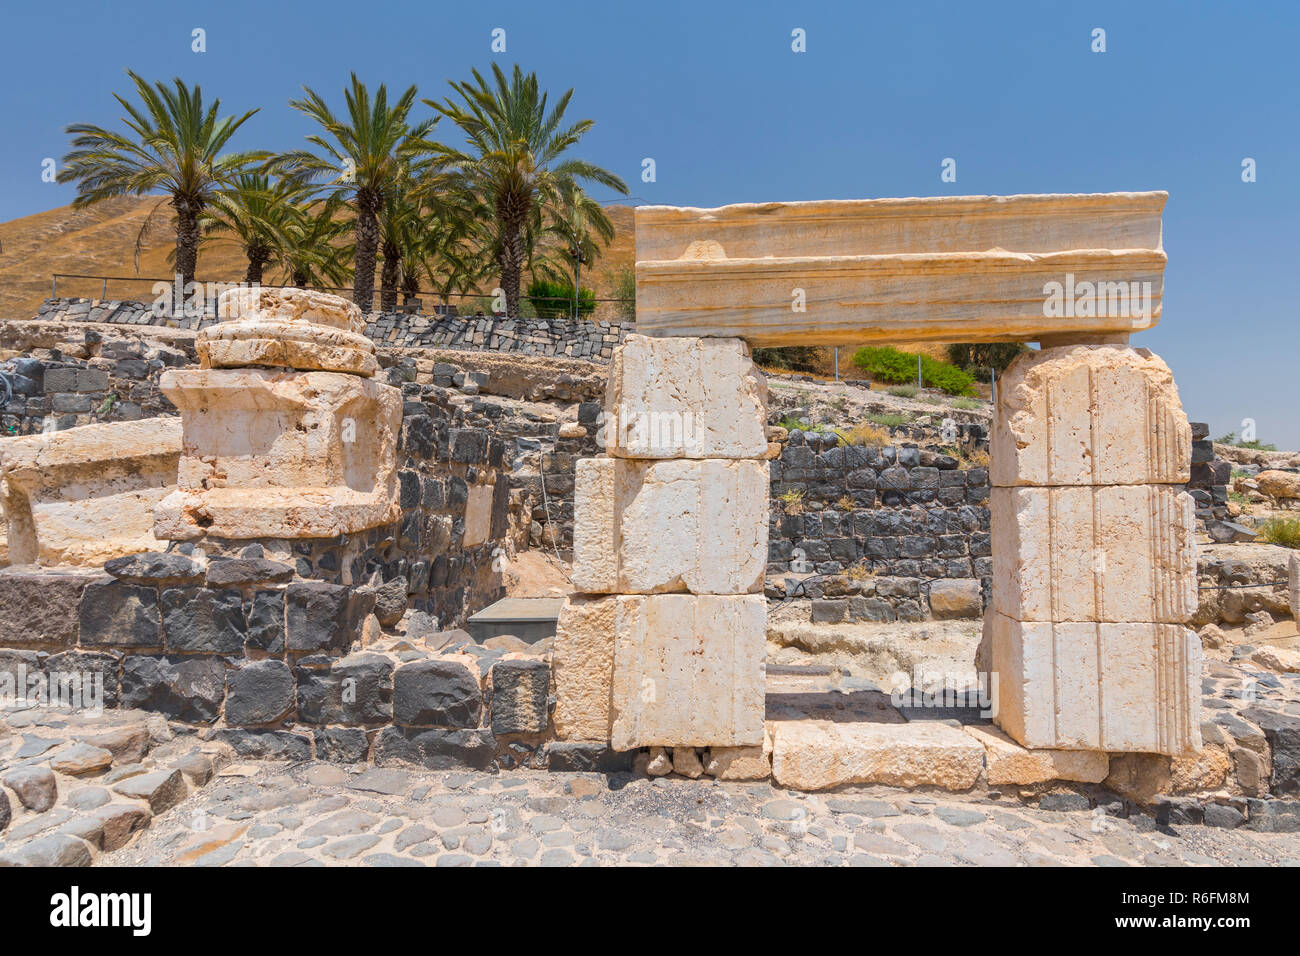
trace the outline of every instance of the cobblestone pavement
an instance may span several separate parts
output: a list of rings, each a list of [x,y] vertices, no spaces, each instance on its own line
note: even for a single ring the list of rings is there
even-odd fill
[[[108,865],[397,865],[416,866],[521,865],[925,865],[1297,865],[1300,861],[1300,834],[1231,831],[1202,826],[1159,828],[1150,817],[1108,818],[1087,810],[1053,811],[1028,807],[1013,798],[912,792],[877,787],[820,795],[791,794],[764,784],[719,783],[715,781],[512,770],[495,775],[372,768],[356,773],[331,765],[258,762],[229,765],[207,786],[157,818],[130,846],[101,858]]]

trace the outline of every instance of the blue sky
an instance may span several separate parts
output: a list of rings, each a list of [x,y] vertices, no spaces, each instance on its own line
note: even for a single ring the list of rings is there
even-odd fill
[[[1190,417],[1210,421],[1215,436],[1255,419],[1260,439],[1300,448],[1300,317],[1292,291],[1300,268],[1300,68],[1300,3],[1096,3],[825,3],[595,2],[393,3],[141,2],[106,4],[68,1],[58,4],[8,4],[0,37],[0,75],[5,135],[0,140],[0,221],[70,203],[74,188],[41,182],[40,160],[65,154],[68,122],[115,124],[121,112],[109,94],[127,90],[126,67],[155,80],[181,75],[233,111],[262,106],[237,140],[242,147],[299,147],[310,125],[286,104],[307,83],[338,104],[349,72],[437,98],[473,67],[524,65],[552,91],[577,88],[569,115],[597,120],[581,152],[623,176],[642,201],[688,205],[803,199],[1167,189],[1164,242],[1168,257],[1162,325],[1133,339],[1170,362]],[[943,158],[957,159],[957,182],[940,182]],[[642,158],[655,158],[657,182],[640,181]],[[806,30],[807,52],[791,52],[791,30]],[[506,53],[490,51],[493,28],[506,30]],[[206,53],[191,52],[192,29],[206,30]],[[1092,30],[1106,30],[1106,53],[1091,52]],[[1242,182],[1241,162],[1256,160],[1257,182]]]

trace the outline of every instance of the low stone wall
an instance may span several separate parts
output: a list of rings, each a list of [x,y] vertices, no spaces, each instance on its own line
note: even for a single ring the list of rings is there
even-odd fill
[[[9,398],[0,417],[0,435],[29,435],[49,429],[63,429],[94,423],[137,420],[154,416],[177,414],[173,405],[158,389],[158,377],[169,367],[182,367],[191,360],[184,351],[135,339],[102,340],[97,333],[87,333],[88,345],[99,353],[90,358],[77,358],[58,349],[38,349],[26,355],[9,358],[0,364],[0,373],[9,389]]]
[[[466,349],[558,357],[568,357],[608,363],[614,349],[633,328],[632,323],[536,319],[511,319],[488,315],[414,315],[378,312],[367,314],[365,334],[378,344],[392,347]],[[150,307],[141,302],[76,298],[54,298],[44,301],[35,318],[46,320],[79,321],[136,326],[149,326],[201,330],[218,322],[214,316],[183,318],[156,315]]]
[[[204,739],[228,743],[240,756],[385,763],[481,769],[534,762],[549,728],[550,666],[539,654],[506,653],[477,646],[463,631],[440,633],[429,616],[415,619],[425,641],[382,640],[368,618],[385,610],[385,589],[295,580],[293,566],[265,558],[255,544],[240,557],[202,561],[181,553],[147,553],[109,561],[104,572],[54,572],[12,568],[0,572],[0,625],[7,635],[0,656],[0,687],[23,689],[26,704],[59,706],[53,698],[76,686],[76,710],[97,706],[142,709],[200,729]],[[28,688],[48,687],[48,700],[32,700]]]

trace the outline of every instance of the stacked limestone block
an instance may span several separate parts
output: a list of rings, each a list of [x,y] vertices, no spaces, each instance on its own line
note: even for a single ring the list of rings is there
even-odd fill
[[[619,752],[647,746],[710,747],[726,757],[729,748],[762,748],[764,740],[765,636],[766,606],[762,591],[767,552],[768,443],[765,436],[766,384],[740,339],[656,338],[634,335],[614,352],[606,397],[603,456],[579,461],[576,466],[573,582],[579,594],[568,601],[560,617],[554,653],[557,702],[554,720],[559,739],[606,742]]]
[[[1176,754],[1200,748],[1200,642],[1184,625],[1197,605],[1193,499],[1180,488],[1187,482],[1191,435],[1169,368],[1149,351],[1118,345],[1073,345],[1028,353],[1011,365],[1001,382],[992,446],[992,545],[994,560],[993,605],[985,620],[985,637],[996,682],[997,724],[1026,747]]]
[[[372,378],[379,368],[358,307],[340,297],[298,289],[235,289],[221,295],[220,308],[226,320],[200,332],[195,341],[202,368],[167,371],[160,381],[161,390],[181,411],[183,434],[176,489],[155,508],[155,536],[165,540],[282,538],[328,538],[391,523],[400,516],[396,452],[402,412],[401,392]]]

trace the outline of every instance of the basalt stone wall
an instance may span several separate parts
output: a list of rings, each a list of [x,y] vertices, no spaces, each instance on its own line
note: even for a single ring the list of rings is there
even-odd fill
[[[0,655],[0,691],[12,695],[20,686],[28,704],[36,687],[49,688],[47,706],[140,708],[195,727],[204,738],[225,741],[243,756],[343,762],[412,763],[437,769],[547,766],[552,698],[550,664],[541,653],[504,653],[475,645],[464,632],[440,632],[426,619],[416,622],[424,637],[412,642],[378,639],[364,624],[370,615],[384,613],[383,587],[355,587],[295,579],[293,566],[265,558],[255,544],[241,557],[198,561],[183,553],[147,553],[110,561],[103,572],[64,573],[11,568],[0,572],[0,623],[5,635]]]
[[[988,500],[990,489],[988,469],[937,449],[908,444],[873,447],[842,444],[834,433],[790,431],[779,458],[770,462],[772,512],[769,527],[769,575],[815,575],[806,581],[791,577],[784,585],[769,584],[769,597],[811,597],[813,620],[918,620],[930,617],[978,617],[990,598],[992,573]],[[986,446],[986,432],[980,425],[962,425],[957,444],[976,453]]]
[[[0,363],[0,401],[7,397],[0,420],[0,435],[26,435],[99,422],[127,421],[163,415],[176,415],[175,406],[158,390],[158,378],[166,368],[187,365],[186,353],[159,344],[130,339],[105,340],[93,331],[87,335],[98,354],[88,359],[65,355],[58,348],[10,358]]]
[[[425,612],[445,627],[461,624],[468,616],[504,596],[499,569],[502,556],[512,549],[511,528],[518,524],[519,503],[511,517],[510,481],[504,472],[506,443],[490,431],[490,417],[448,402],[445,389],[409,383],[404,384],[403,422],[398,442],[400,519],[396,523],[324,539],[203,540],[206,552],[232,558],[252,543],[289,564],[297,578],[337,585],[358,586],[378,581],[393,595],[405,595],[405,606]]]
[[[402,313],[371,313],[366,316],[366,334],[382,346],[481,350],[556,357],[570,357],[608,363],[613,350],[634,327],[633,323],[536,319],[512,319],[489,315],[455,315],[438,311],[427,316]],[[211,308],[204,317],[177,317],[155,314],[150,305],[133,301],[74,298],[50,298],[38,310],[37,319],[95,322],[136,326],[150,326],[202,330],[218,322]]]

